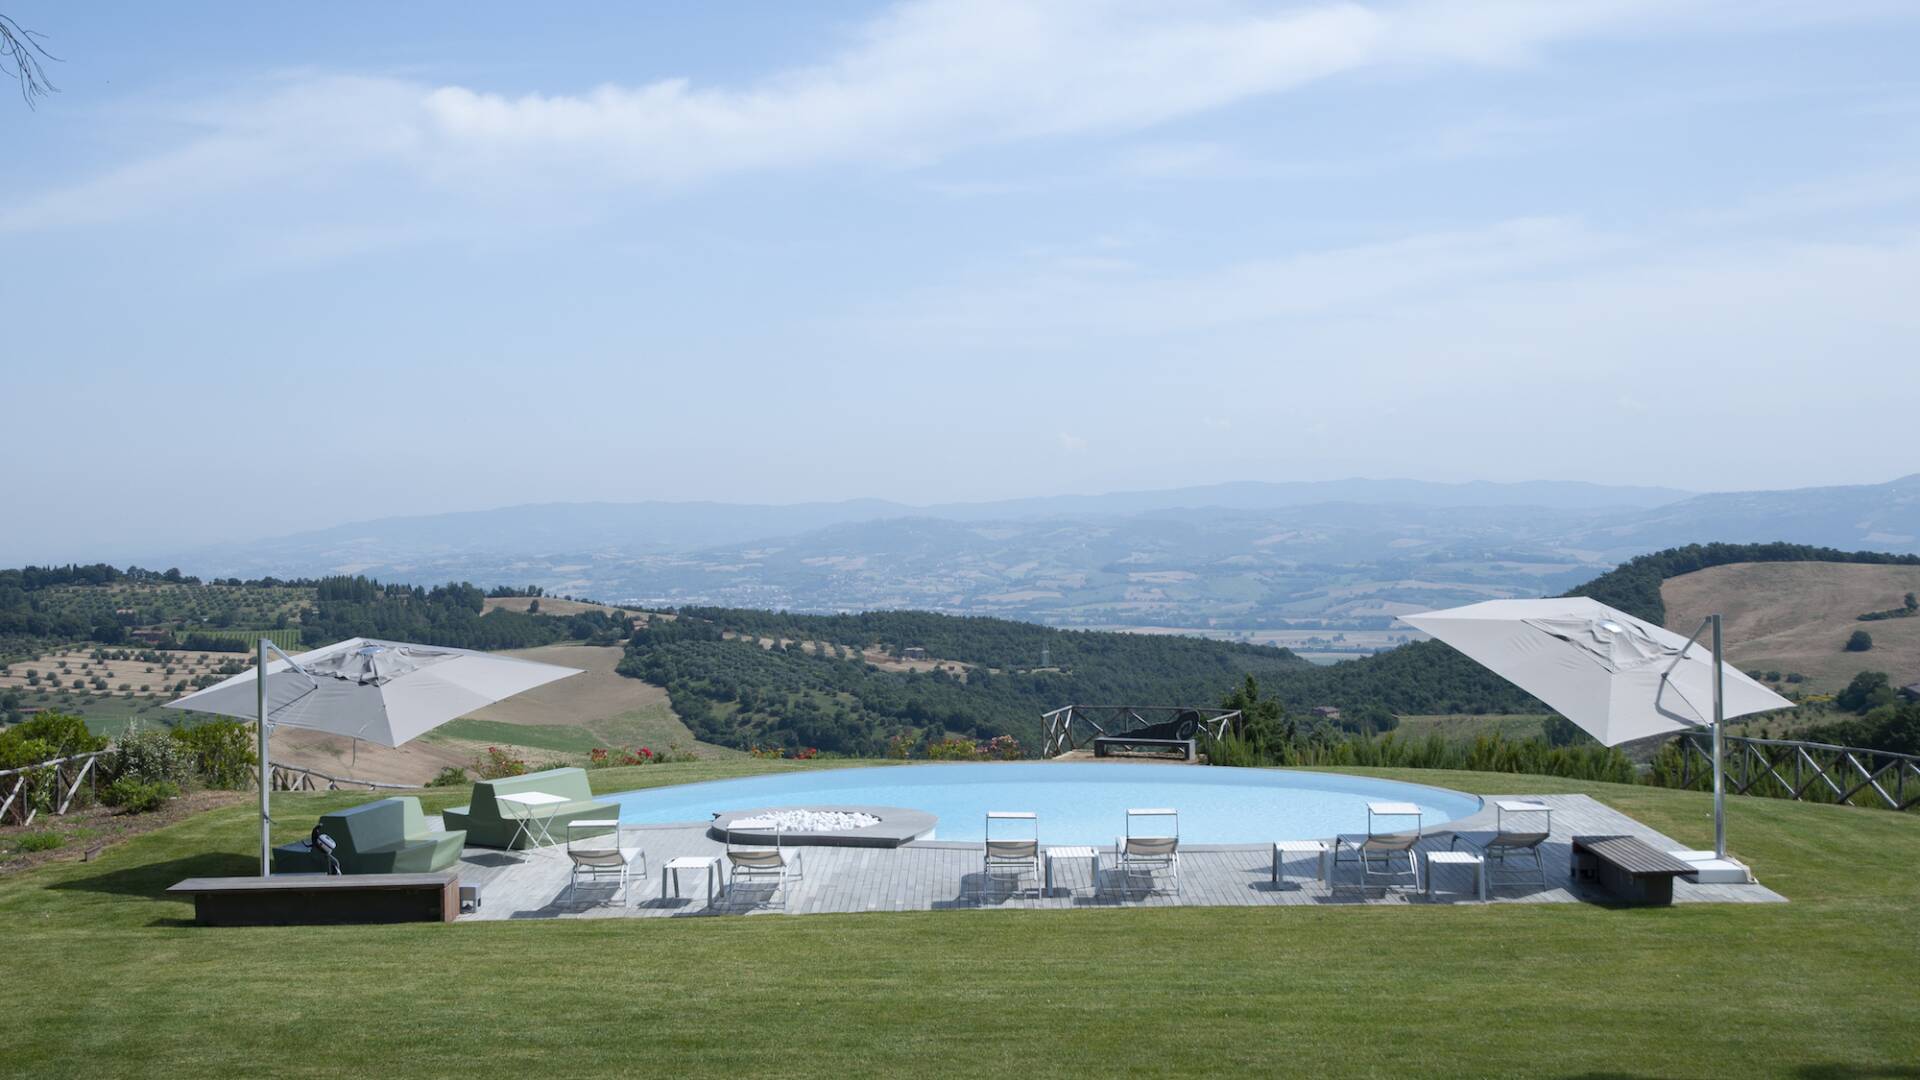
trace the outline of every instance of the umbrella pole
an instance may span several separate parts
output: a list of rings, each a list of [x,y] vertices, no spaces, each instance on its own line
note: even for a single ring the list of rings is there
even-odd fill
[[[1713,705],[1713,784],[1715,831],[1715,858],[1726,859],[1726,838],[1724,792],[1724,718],[1722,617],[1718,613],[1710,616],[1712,633],[1713,669],[1712,677]]]
[[[258,641],[256,664],[260,816],[260,873],[262,877],[270,876],[271,856],[270,788],[269,741],[267,719],[266,667],[268,640],[263,637]]]

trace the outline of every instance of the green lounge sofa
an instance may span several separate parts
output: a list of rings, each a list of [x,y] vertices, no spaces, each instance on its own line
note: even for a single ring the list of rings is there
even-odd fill
[[[318,829],[336,841],[334,856],[345,874],[429,873],[444,870],[457,862],[467,838],[464,831],[429,832],[418,798],[410,796],[382,799],[321,816]],[[276,873],[325,873],[325,858],[302,841],[274,848],[273,868]]]
[[[464,829],[473,845],[500,848],[529,846],[527,837],[519,832],[520,808],[508,806],[504,812],[497,795],[541,792],[562,797],[568,801],[541,809],[538,816],[544,819],[551,815],[549,829],[556,842],[565,842],[569,821],[588,819],[618,820],[620,807],[616,802],[595,802],[586,773],[582,768],[562,768],[475,783],[470,805],[445,810],[442,817],[447,827]],[[615,831],[610,828],[574,830],[574,836],[582,837]]]

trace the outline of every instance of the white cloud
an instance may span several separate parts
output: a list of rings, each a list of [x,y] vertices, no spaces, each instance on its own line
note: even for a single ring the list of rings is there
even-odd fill
[[[1065,432],[1059,432],[1056,437],[1060,448],[1065,452],[1075,454],[1083,452],[1088,448],[1088,440],[1082,437]]]
[[[505,95],[477,88],[384,78],[306,77],[234,101],[184,110],[174,116],[186,131],[176,147],[38,197],[15,192],[0,230],[61,227],[156,212],[183,202],[283,182],[318,183],[363,167],[400,166],[431,186],[482,193],[524,187],[671,186],[729,173],[850,162],[898,166],[930,161],[966,148],[1031,138],[1135,131],[1363,68],[1517,64],[1560,40],[1717,6],[1629,0],[1417,0],[1396,4],[1251,5],[1220,0],[1172,5],[1112,0],[1024,3],[1007,0],[922,0],[899,5],[863,26],[839,54],[738,85],[698,85],[685,78],[666,78],[635,86],[608,84],[586,93]],[[1214,150],[1165,146],[1137,163],[1147,169],[1195,168]]]

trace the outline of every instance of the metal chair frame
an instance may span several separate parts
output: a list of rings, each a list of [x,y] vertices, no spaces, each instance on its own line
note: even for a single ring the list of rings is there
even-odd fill
[[[1034,812],[994,811],[985,814],[985,847],[981,887],[975,894],[983,898],[1010,870],[1016,889],[1021,878],[1031,875],[1035,894],[1039,892],[1042,875],[1038,819]],[[995,822],[1000,822],[1003,830],[1014,829],[1017,822],[1030,823],[1030,836],[1014,838],[994,837]]]
[[[1171,895],[1180,895],[1178,810],[1169,808],[1136,808],[1127,810],[1124,839],[1115,839],[1116,865],[1125,891],[1130,891],[1131,872],[1137,867],[1147,871],[1149,884],[1145,895],[1152,895],[1157,870],[1166,870],[1171,878]],[[1146,819],[1171,819],[1173,834],[1157,833],[1148,835],[1136,833],[1136,821],[1144,826]],[[1171,841],[1164,851],[1135,851],[1136,841],[1163,841]]]
[[[783,844],[783,830],[776,825],[772,850],[761,844],[736,844],[731,828],[727,830],[725,854],[729,868],[724,897],[728,902],[732,901],[736,887],[764,880],[772,880],[775,886],[765,906],[773,906],[772,897],[779,896],[779,910],[786,910],[789,881],[803,877],[801,852],[796,850],[789,855]]]
[[[633,860],[628,855],[629,850],[640,864],[643,880],[648,871],[645,851],[639,848],[624,848],[621,844],[621,827],[616,821],[611,837],[612,847],[577,847],[574,833],[577,828],[604,828],[604,822],[598,819],[567,822],[565,848],[572,865],[569,876],[568,899],[572,903],[583,875],[593,882],[605,877],[613,877],[619,880],[619,896],[623,906],[629,902]],[[605,834],[591,838],[601,841]]]

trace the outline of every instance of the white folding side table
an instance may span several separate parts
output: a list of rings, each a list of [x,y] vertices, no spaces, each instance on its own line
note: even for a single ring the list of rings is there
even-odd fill
[[[1317,859],[1317,878],[1324,883],[1328,880],[1328,861],[1331,850],[1325,842],[1309,840],[1276,841],[1273,845],[1271,882],[1275,885],[1280,884],[1284,876],[1284,861],[1287,856],[1313,854]]]
[[[1433,868],[1434,864],[1468,866],[1472,869],[1475,891],[1479,900],[1485,903],[1488,899],[1486,863],[1482,856],[1473,853],[1454,851],[1433,851],[1425,854],[1425,893],[1430,898],[1433,893]]]
[[[1085,859],[1089,864],[1089,880],[1097,892],[1098,870],[1098,854],[1096,848],[1089,846],[1048,847],[1045,852],[1045,894],[1051,895],[1054,888],[1054,863],[1056,859],[1062,860]]]
[[[525,850],[555,846],[558,842],[551,836],[550,829],[553,813],[550,809],[544,818],[538,815],[542,807],[551,808],[570,801],[566,797],[544,792],[527,792],[495,795],[496,802],[512,804],[521,807],[521,812],[516,818],[517,824],[515,832],[509,841],[508,847],[511,851],[515,842],[524,836],[527,841]]]
[[[712,906],[715,893],[715,882],[720,876],[721,858],[710,856],[679,856],[671,859],[663,865],[661,893],[663,898],[669,896],[669,881],[672,885],[671,896],[680,897],[679,871],[699,869],[706,871],[707,900],[708,906]]]

